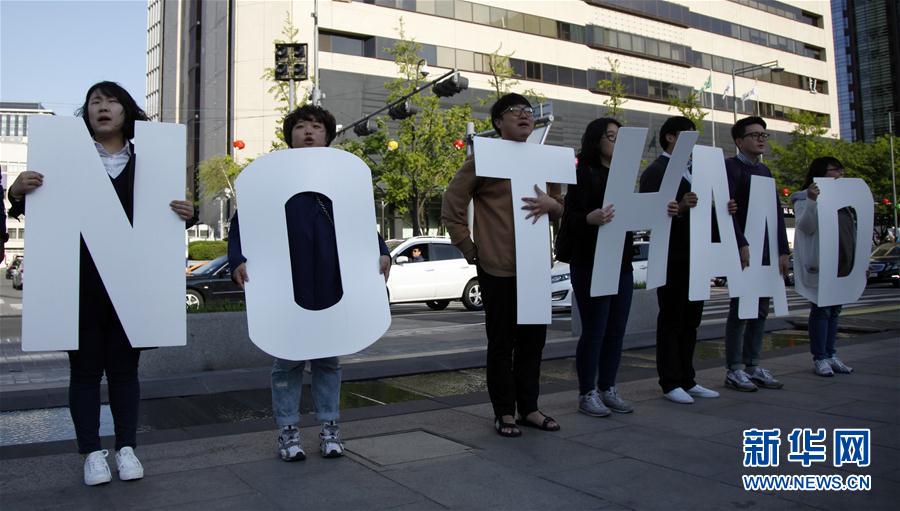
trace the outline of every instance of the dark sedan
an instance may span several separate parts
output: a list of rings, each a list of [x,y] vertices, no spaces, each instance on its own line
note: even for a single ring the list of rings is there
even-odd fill
[[[196,269],[186,277],[186,305],[188,309],[198,309],[208,304],[225,302],[238,303],[245,301],[243,289],[232,281],[231,273],[226,256],[221,256]]]
[[[870,261],[868,271],[868,283],[879,283],[890,282],[895,287],[900,287],[900,243],[885,243],[877,247],[873,252]]]

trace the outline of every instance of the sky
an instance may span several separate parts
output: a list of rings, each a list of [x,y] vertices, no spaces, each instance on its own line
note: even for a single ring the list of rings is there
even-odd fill
[[[92,84],[104,80],[116,81],[126,88],[142,108],[145,103],[147,0],[106,0],[94,1],[72,0],[0,0],[0,102],[39,102],[59,115],[70,116],[83,103],[85,93]]]

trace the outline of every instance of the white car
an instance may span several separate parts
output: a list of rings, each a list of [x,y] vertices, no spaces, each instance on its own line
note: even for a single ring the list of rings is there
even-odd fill
[[[433,310],[444,310],[452,300],[460,300],[468,310],[478,311],[483,309],[482,299],[475,266],[468,263],[460,250],[451,243],[448,237],[421,236],[403,240],[390,240],[386,242],[390,250],[393,263],[387,285],[390,303],[402,303],[423,302]]]
[[[553,308],[570,308],[572,304],[572,290],[569,264],[556,261],[551,271],[551,302]],[[632,266],[635,285],[639,283],[646,283],[647,275],[647,261],[649,249],[649,242],[645,241],[635,241],[633,245],[633,253]]]

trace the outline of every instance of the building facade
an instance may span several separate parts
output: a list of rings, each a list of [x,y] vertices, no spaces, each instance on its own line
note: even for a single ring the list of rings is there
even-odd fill
[[[55,115],[53,111],[45,108],[39,103],[0,102],[0,170],[4,191],[13,183],[20,173],[27,169],[28,115]],[[5,247],[7,261],[16,255],[22,254],[24,249],[25,221],[24,216],[18,219],[7,217],[6,227],[9,239]],[[11,206],[4,192],[3,197],[3,206],[6,211]]]
[[[274,41],[287,39],[283,32],[287,21],[297,29],[296,42],[307,42],[311,54],[318,50],[320,88],[325,94],[323,105],[335,114],[340,124],[348,124],[384,105],[387,94],[383,83],[397,76],[397,68],[387,51],[398,38],[401,18],[406,37],[423,44],[422,55],[435,75],[456,67],[468,78],[470,90],[448,99],[446,103],[470,102],[477,117],[488,115],[475,99],[491,90],[486,62],[491,52],[509,53],[518,82],[513,91],[535,90],[552,102],[556,120],[546,143],[577,147],[587,122],[604,114],[604,95],[597,82],[609,77],[611,62],[617,62],[627,99],[622,120],[629,126],[649,127],[646,158],[659,154],[654,134],[666,117],[678,114],[668,101],[701,88],[711,76],[711,88],[700,94],[707,114],[702,144],[713,140],[729,154],[735,152],[729,133],[735,108],[740,116],[760,113],[777,139],[785,140],[792,127],[786,116],[804,110],[823,116],[832,136],[839,132],[831,11],[828,1],[724,0],[715,2],[600,0],[467,1],[463,0],[318,0],[318,38],[314,41],[314,1],[211,1],[149,0],[148,21],[148,50],[161,57],[148,62],[148,111],[154,119],[188,124],[190,165],[216,155],[231,154],[239,161],[271,150],[281,114],[263,74],[274,65]],[[732,88],[732,71],[776,61],[782,72],[771,72],[772,65],[751,73],[739,73]],[[234,140],[244,141],[244,150],[233,148]],[[309,81],[299,84],[304,91],[310,89]]]

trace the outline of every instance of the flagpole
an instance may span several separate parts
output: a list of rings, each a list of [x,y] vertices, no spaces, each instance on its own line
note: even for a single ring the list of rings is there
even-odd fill
[[[713,147],[717,147],[716,144],[715,111],[714,94],[714,88],[712,84],[712,74],[713,70],[710,67],[710,86],[709,88],[711,104],[711,119],[712,139],[712,143]]]

